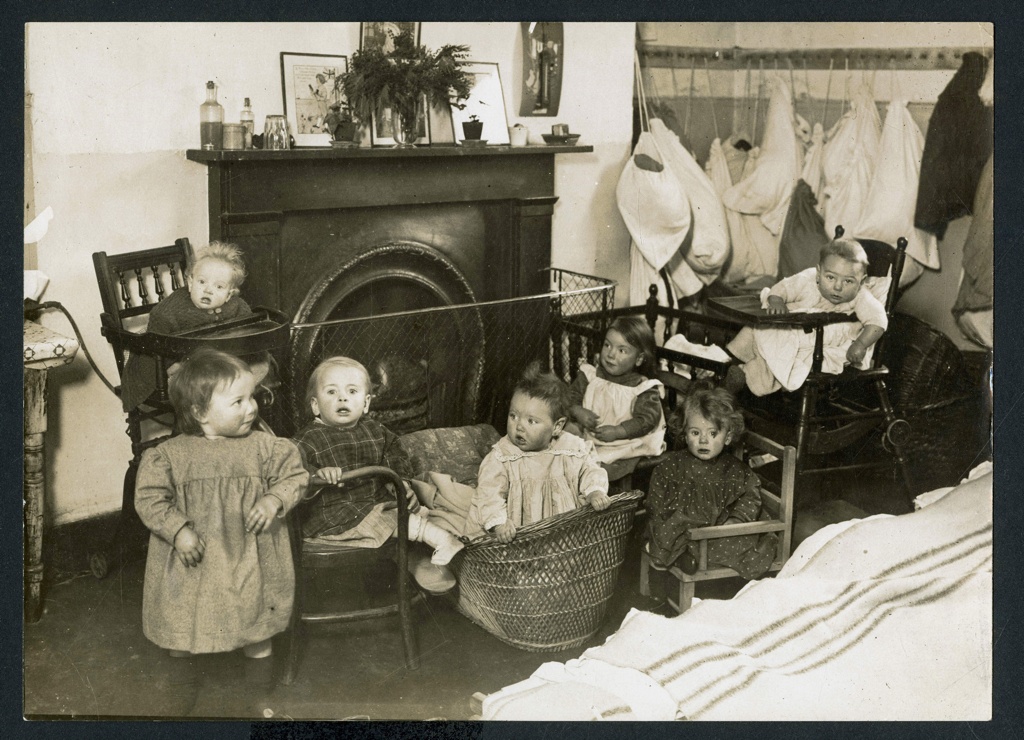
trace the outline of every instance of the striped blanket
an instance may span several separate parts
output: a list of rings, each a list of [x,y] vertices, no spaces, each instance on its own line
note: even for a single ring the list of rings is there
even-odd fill
[[[484,719],[904,720],[985,720],[991,716],[992,474],[961,485],[939,501],[911,515],[867,519],[850,526],[808,555],[800,552],[813,543],[805,542],[777,577],[752,583],[730,601],[704,600],[677,618],[668,618],[634,610],[605,644],[587,650],[579,660],[545,664],[531,678],[491,695],[484,705]]]

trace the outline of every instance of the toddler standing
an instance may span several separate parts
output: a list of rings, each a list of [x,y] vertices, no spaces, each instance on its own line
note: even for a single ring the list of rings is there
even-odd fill
[[[585,438],[594,442],[598,459],[608,467],[610,480],[616,480],[633,471],[639,457],[658,455],[664,451],[665,424],[660,398],[662,384],[652,377],[655,367],[655,342],[653,332],[645,320],[639,317],[618,317],[606,333],[597,367],[583,364],[571,387],[571,405],[568,417],[582,429]]]
[[[507,421],[506,435],[496,443],[481,463],[476,491],[469,506],[463,535],[473,537],[491,529],[499,542],[508,543],[515,538],[517,528],[588,504],[597,510],[607,509],[611,502],[608,493],[608,476],[597,460],[592,444],[564,430],[567,417],[568,389],[562,381],[550,373],[542,373],[535,363],[529,367],[514,390]]]
[[[316,481],[329,486],[310,502],[303,512],[303,537],[358,542],[367,547],[378,547],[397,532],[398,522],[394,494],[376,478],[338,486],[343,473],[360,467],[381,465],[389,468],[406,480],[412,475],[411,465],[395,434],[367,415],[372,397],[369,374],[361,363],[346,357],[332,357],[322,362],[315,368],[308,381],[306,398],[314,419],[294,436]],[[435,549],[430,563],[445,566],[463,546],[456,537],[415,513],[409,513],[409,540],[425,542]],[[455,583],[449,574],[435,572],[430,578],[421,568],[413,573],[420,585],[432,591],[447,591]],[[415,497],[407,483],[407,498],[415,502]]]
[[[681,427],[675,437],[685,439],[686,450],[673,452],[653,471],[646,503],[650,516],[648,522],[648,551],[654,564],[667,568],[677,561],[684,572],[691,574],[697,570],[698,548],[690,541],[690,528],[757,521],[761,506],[758,477],[749,467],[724,450],[741,436],[744,430],[743,418],[730,393],[722,388],[710,388],[706,381],[698,381],[686,398],[681,409],[673,414],[673,431]],[[769,569],[776,551],[778,537],[773,533],[748,535],[711,540],[708,544],[708,563],[732,568],[745,578],[757,578]]]
[[[272,676],[271,637],[287,628],[293,604],[294,575],[289,538],[283,517],[299,500],[309,480],[297,448],[291,441],[252,429],[258,410],[253,395],[257,380],[246,363],[228,354],[201,348],[183,361],[168,385],[180,433],[143,453],[138,473],[134,506],[151,534],[146,566],[143,601],[143,629],[147,638],[183,661],[170,689],[180,714],[190,711],[198,682],[190,656],[241,649],[247,657],[246,676],[258,689],[269,690]]]
[[[186,271],[187,286],[180,288],[152,307],[146,331],[167,335],[175,335],[199,327],[248,315],[253,313],[248,305],[238,294],[247,272],[238,246],[217,242],[213,242],[198,252],[195,261]],[[122,385],[122,403],[125,411],[130,411],[146,400],[157,388],[156,363],[154,357],[132,353],[126,363]]]
[[[867,366],[873,346],[886,330],[888,322],[884,306],[864,285],[867,280],[868,257],[862,246],[856,240],[837,238],[821,247],[818,265],[784,279],[771,288],[763,299],[767,314],[780,314],[794,312],[839,312],[856,314],[857,321],[824,326],[824,357],[822,371],[840,375],[845,363],[862,369]],[[753,329],[745,326],[725,348],[743,365],[730,367],[726,380],[727,388],[736,391],[746,384],[754,395],[762,396],[781,389],[795,390],[802,386],[810,370],[816,333],[786,328],[769,328]]]

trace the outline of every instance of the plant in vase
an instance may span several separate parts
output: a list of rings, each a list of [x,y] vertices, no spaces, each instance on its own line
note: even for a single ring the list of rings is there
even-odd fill
[[[332,139],[332,145],[341,147],[358,146],[357,135],[360,128],[353,118],[349,107],[343,103],[335,103],[329,106],[328,113],[325,117],[324,124]]]
[[[465,140],[481,140],[483,129],[483,122],[475,115],[471,115],[469,120],[463,122],[462,124]]]
[[[352,112],[359,121],[371,122],[374,116],[383,117],[388,109],[392,114],[392,131],[398,146],[413,146],[416,139],[417,120],[422,100],[432,107],[457,106],[469,97],[473,82],[472,76],[463,69],[470,49],[463,45],[444,45],[435,52],[416,44],[411,34],[403,33],[394,37],[394,48],[389,51],[379,48],[364,49],[353,53],[348,70],[339,77],[336,83],[347,100]]]

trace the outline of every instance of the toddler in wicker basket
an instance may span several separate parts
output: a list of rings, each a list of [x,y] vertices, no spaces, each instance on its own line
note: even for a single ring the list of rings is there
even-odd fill
[[[600,512],[610,505],[608,476],[597,458],[593,444],[563,430],[567,420],[568,386],[553,374],[542,373],[536,363],[528,368],[514,390],[507,421],[507,434],[496,443],[481,463],[476,490],[470,503],[463,535],[471,537],[490,530],[501,543],[511,542],[516,536],[517,528],[588,504]]]

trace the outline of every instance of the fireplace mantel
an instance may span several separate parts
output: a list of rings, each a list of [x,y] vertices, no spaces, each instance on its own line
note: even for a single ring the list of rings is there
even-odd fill
[[[554,176],[557,155],[583,155],[594,150],[589,146],[487,146],[476,148],[435,146],[409,149],[379,148],[302,148],[279,151],[224,151],[188,150],[187,159],[207,166],[210,239],[235,242],[244,250],[250,275],[243,287],[243,298],[293,315],[314,283],[323,273],[380,244],[397,241],[424,244],[451,259],[468,280],[478,300],[490,300],[545,292],[548,287],[539,269],[550,265],[552,215],[555,203]]]

